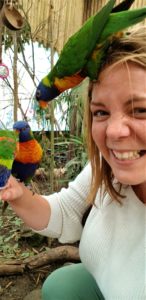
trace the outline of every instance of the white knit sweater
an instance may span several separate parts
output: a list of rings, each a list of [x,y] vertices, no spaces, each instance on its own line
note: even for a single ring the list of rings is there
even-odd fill
[[[122,205],[115,201],[112,201],[108,194],[101,200],[98,192],[95,203],[86,222],[85,226],[82,230],[81,219],[87,206],[86,199],[89,190],[91,179],[91,168],[89,163],[73,182],[70,183],[68,189],[64,188],[59,192],[45,198],[48,200],[51,206],[51,218],[47,228],[39,232],[40,234],[58,238],[61,243],[80,241],[80,257],[85,266],[94,277],[100,289],[106,300],[142,300],[146,299],[146,219],[145,206],[136,196],[131,187],[123,187],[122,193],[127,196],[122,200]]]

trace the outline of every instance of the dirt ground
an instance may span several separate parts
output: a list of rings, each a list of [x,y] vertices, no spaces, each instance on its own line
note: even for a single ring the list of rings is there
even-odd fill
[[[48,271],[44,274],[41,272],[34,273],[30,271],[22,275],[5,276],[1,276],[0,279],[0,299],[3,300],[9,300],[7,299],[14,300],[23,300],[25,296],[29,294],[32,291],[36,289],[41,289],[43,283],[45,279],[50,273],[61,265],[57,264],[52,264],[54,265],[51,265]],[[34,300],[36,299],[31,299]]]
[[[42,282],[40,280],[38,284],[36,284],[35,279],[33,275],[28,273],[28,274],[21,275],[17,276],[5,276],[0,277],[0,299],[3,300],[9,300],[7,299],[16,300],[22,300],[28,293],[37,288],[41,288]],[[36,299],[31,299],[34,300]]]
[[[32,232],[30,229],[26,228],[22,221],[14,214],[10,208],[8,208],[4,216],[0,216],[0,266],[7,261],[20,260],[26,259],[36,254],[40,253],[49,247],[49,248],[58,246],[60,245],[57,240],[49,240],[45,237],[43,237]],[[64,264],[64,262],[56,262],[39,268],[34,270],[27,270],[20,274],[7,275],[3,274],[0,275],[0,300],[21,300],[32,291],[36,289],[40,289],[46,277],[54,270],[58,268]],[[0,206],[0,213],[1,211],[1,204]]]

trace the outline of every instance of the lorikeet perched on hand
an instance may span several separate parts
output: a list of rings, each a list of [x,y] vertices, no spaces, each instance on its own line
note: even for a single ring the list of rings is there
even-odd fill
[[[38,167],[42,157],[42,149],[40,145],[34,137],[30,127],[28,123],[25,121],[16,121],[13,126],[14,132],[18,134],[19,138],[17,150],[15,156],[15,158],[13,162],[11,174],[15,177],[20,181],[25,183],[27,186],[30,182],[35,173],[35,172]],[[5,201],[2,209],[2,213],[4,213],[8,205],[9,204]]]
[[[40,145],[36,139],[34,138],[33,134],[29,125],[26,121],[17,121],[13,126],[14,131],[18,132],[19,136],[19,145],[18,149],[19,149],[16,153],[12,168],[12,174],[21,181],[27,184],[29,183],[34,175],[35,172],[38,167],[42,157],[42,149]]]
[[[116,7],[113,8],[116,0],[110,0],[97,14],[89,18],[79,31],[69,38],[63,49],[57,62],[47,76],[45,76],[39,84],[36,93],[36,99],[39,103],[40,107],[45,108],[48,102],[56,97],[64,91],[77,85],[87,76],[92,80],[97,79],[98,74],[111,41],[123,30],[143,20],[146,16],[146,7],[129,11],[128,9],[135,0],[126,0]]]
[[[18,138],[18,134],[15,132],[7,130],[0,130],[0,189],[4,188],[6,185],[12,171],[12,166],[15,155],[17,144]]]

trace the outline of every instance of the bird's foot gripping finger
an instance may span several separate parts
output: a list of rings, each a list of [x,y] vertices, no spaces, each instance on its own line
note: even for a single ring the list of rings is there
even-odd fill
[[[27,185],[27,187],[32,193],[33,196],[35,193],[35,191],[33,187],[31,186],[33,185]]]
[[[17,182],[21,182],[21,180],[17,178],[16,177]]]

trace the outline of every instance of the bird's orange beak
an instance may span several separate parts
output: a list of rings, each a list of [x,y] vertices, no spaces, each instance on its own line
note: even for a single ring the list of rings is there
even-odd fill
[[[18,135],[19,134],[19,130],[17,129],[15,129],[15,131]]]
[[[48,102],[41,100],[40,99],[39,104],[40,108],[45,109],[47,109],[48,105]]]

